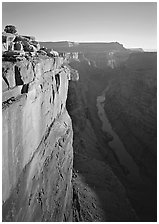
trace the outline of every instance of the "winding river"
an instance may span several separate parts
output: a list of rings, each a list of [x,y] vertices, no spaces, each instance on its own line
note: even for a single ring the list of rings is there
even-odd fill
[[[125,147],[122,142],[118,136],[114,131],[106,115],[104,108],[105,97],[105,93],[108,89],[110,87],[107,87],[100,96],[97,97],[97,104],[96,104],[98,112],[98,115],[102,123],[102,130],[107,133],[109,133],[112,137],[113,135],[113,140],[109,142],[109,145],[115,153],[119,160],[122,165],[129,171],[127,175],[127,176],[131,181],[133,180],[140,181],[139,169],[138,167],[131,156],[130,155],[125,148]]]

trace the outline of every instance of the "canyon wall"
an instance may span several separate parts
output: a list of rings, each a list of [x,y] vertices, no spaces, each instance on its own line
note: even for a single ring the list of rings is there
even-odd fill
[[[139,53],[137,54],[132,54],[128,60],[124,69],[118,71],[118,75],[112,77],[112,78],[109,82],[107,90],[105,93],[106,98],[105,105],[105,110],[119,135],[124,142],[127,147],[127,149],[141,168],[141,172],[145,172],[154,182],[156,178],[156,173],[157,135],[156,137],[157,129],[157,106],[156,91],[157,93],[156,57],[155,53]]]
[[[3,78],[2,82],[3,92],[3,182],[3,221],[129,221],[156,221],[156,61],[156,55],[145,53],[131,53],[115,42],[110,46],[100,45],[98,51],[96,43],[90,46],[86,44],[80,46],[69,43],[68,47],[64,42],[64,47],[57,47],[60,57],[51,57],[44,56],[32,57],[14,62],[3,62]],[[104,93],[103,112],[108,118],[113,130],[120,138],[127,153],[139,170],[139,181],[135,181],[129,177],[129,171],[121,161],[111,144],[113,137],[110,133],[104,132],[102,128],[103,124],[98,115],[97,98]],[[102,51],[102,47],[107,47],[107,51]],[[77,83],[71,81],[79,80]],[[68,79],[70,81],[68,90]]]
[[[73,152],[72,145],[73,138],[72,123],[70,118],[66,109],[66,103],[69,79],[77,79],[78,74],[72,73],[69,68],[64,65],[62,57],[51,58],[46,56],[38,56],[38,57],[20,60],[16,62],[7,61],[3,62],[3,78],[2,82],[3,92],[2,96],[3,100],[3,137],[2,166],[3,170],[2,174],[3,182],[3,221],[72,221],[72,186],[71,182],[72,176]]]
[[[88,61],[83,58],[78,61],[71,61],[70,66],[79,71],[80,78],[78,82],[71,82],[69,88],[67,103],[67,107],[73,123],[74,136],[73,140],[74,158],[73,188],[74,195],[73,200],[73,205],[74,221],[99,221],[135,221],[139,220],[127,196],[126,189],[118,177],[117,173],[114,172],[114,167],[121,172],[119,165],[114,157],[114,156],[107,143],[110,138],[102,131],[101,126],[96,109],[96,98],[101,92],[105,85],[106,84],[101,82],[103,81],[100,69],[91,66]]]
[[[157,74],[156,73],[156,53],[134,53],[127,55],[127,61],[123,58],[121,66],[113,68],[105,66],[105,57],[101,62],[100,68],[95,55],[86,53],[83,57],[79,57],[79,61],[72,60],[70,64],[73,68],[78,70],[80,75],[80,81],[71,85],[69,89],[68,108],[73,121],[74,133],[74,169],[78,171],[75,177],[75,184],[77,179],[79,187],[79,182],[84,182],[93,189],[101,203],[105,216],[104,220],[110,221],[131,220],[130,216],[128,217],[120,212],[120,215],[115,212],[114,207],[109,206],[109,213],[106,203],[108,196],[104,199],[108,187],[103,178],[110,175],[110,170],[113,170],[112,179],[115,175],[125,191],[128,199],[136,213],[139,221],[156,221],[156,210],[157,206],[156,199],[157,190],[156,189],[156,166],[156,134],[157,130],[156,123],[157,112],[156,107]],[[108,133],[102,131],[103,123],[99,120],[97,110],[97,97],[101,96],[103,93],[106,100],[102,103],[105,114],[108,118],[113,130],[118,136],[122,142],[126,153],[121,153],[120,144],[115,148],[111,145],[113,137],[110,132]],[[87,205],[89,207],[88,211],[93,217],[94,209],[81,197],[86,195],[85,188],[83,191],[82,186],[77,189],[81,203],[81,215],[82,213],[82,207]],[[139,172],[134,172],[135,176],[140,176],[135,180],[130,178],[130,172],[121,160],[128,164],[127,155],[130,157],[133,164],[129,164],[133,171],[135,166]],[[111,187],[111,194],[117,194],[117,189]],[[119,204],[118,212],[124,201],[122,197]],[[111,169],[103,172],[103,168],[108,165]],[[98,155],[101,155],[104,163],[100,168],[101,160]],[[116,204],[114,200],[115,196],[111,199],[112,205]],[[88,59],[95,60],[95,65]],[[124,209],[121,211],[131,214]],[[98,182],[101,183],[98,189]],[[94,162],[94,166],[89,164]],[[76,102],[76,105],[70,102]],[[95,199],[91,199],[94,203]],[[87,212],[87,208],[83,211]],[[101,177],[100,181],[97,179]]]

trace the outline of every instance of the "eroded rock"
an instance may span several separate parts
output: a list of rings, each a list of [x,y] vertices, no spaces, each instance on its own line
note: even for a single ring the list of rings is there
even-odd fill
[[[2,166],[3,170],[3,221],[72,221],[72,186],[71,182],[72,176],[73,152],[72,145],[73,138],[72,123],[66,109],[66,103],[68,87],[68,77],[69,69],[61,66],[63,61],[59,58],[56,59],[56,64],[53,58],[39,58],[32,60],[25,60],[21,62],[12,63],[8,62],[3,62],[3,84],[4,88],[3,97],[3,153],[3,162]],[[8,91],[7,87],[11,88]]]

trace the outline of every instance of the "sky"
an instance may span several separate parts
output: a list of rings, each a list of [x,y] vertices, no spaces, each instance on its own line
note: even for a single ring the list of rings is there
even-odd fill
[[[19,34],[35,36],[37,41],[60,41],[64,40],[82,42],[116,42],[122,43],[126,48],[140,47],[144,49],[157,49],[157,3],[153,2],[86,2],[15,2],[2,2],[2,31],[5,26],[11,24],[16,26]]]

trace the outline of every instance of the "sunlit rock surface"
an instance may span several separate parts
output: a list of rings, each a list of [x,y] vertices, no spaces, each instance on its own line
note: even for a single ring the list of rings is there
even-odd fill
[[[33,60],[25,60],[17,63],[3,62],[3,84],[4,88],[3,95],[3,150],[2,155],[3,165],[3,192],[2,196],[3,202],[3,221],[68,221],[72,220],[72,186],[71,182],[72,176],[73,152],[72,145],[73,138],[72,123],[65,106],[67,97],[68,83],[71,77],[70,70],[62,64],[61,58],[39,57]]]

